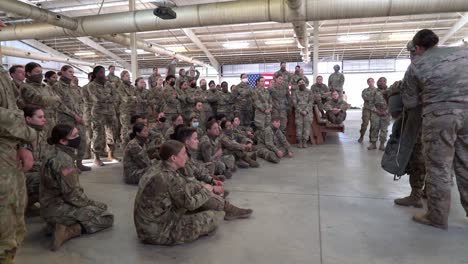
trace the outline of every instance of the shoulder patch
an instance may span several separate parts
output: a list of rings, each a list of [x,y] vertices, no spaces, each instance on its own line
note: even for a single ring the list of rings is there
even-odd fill
[[[74,166],[71,166],[67,167],[63,169],[62,170],[61,172],[63,176],[67,176],[74,172],[75,170]]]

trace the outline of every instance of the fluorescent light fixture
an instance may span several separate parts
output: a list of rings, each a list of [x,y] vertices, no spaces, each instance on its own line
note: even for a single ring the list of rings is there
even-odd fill
[[[174,52],[178,52],[178,53],[182,52],[186,52],[188,50],[183,46],[166,46],[163,48],[165,48]]]
[[[223,43],[223,47],[227,49],[243,49],[249,47],[249,43],[247,42],[225,42],[227,43]]]
[[[96,55],[96,53],[92,51],[78,51],[80,52],[75,52],[75,55],[78,56],[87,56]]]
[[[137,54],[150,54],[150,52],[144,51],[146,50],[138,49],[137,50]],[[125,49],[125,53],[131,53],[131,50],[129,49]]]
[[[392,33],[394,34],[389,35],[388,39],[394,41],[409,41],[414,37],[415,33]]]
[[[343,36],[339,36],[338,38],[338,41],[343,42],[357,42],[365,40],[368,40],[370,38],[369,35],[347,35]]]
[[[281,45],[290,44],[294,43],[294,40],[292,39],[278,39],[274,40],[271,40],[263,42],[267,45]]]

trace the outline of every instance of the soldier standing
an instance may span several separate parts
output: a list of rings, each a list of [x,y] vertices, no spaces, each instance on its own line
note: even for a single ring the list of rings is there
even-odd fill
[[[150,87],[150,90],[152,90],[158,86],[158,79],[163,77],[158,73],[158,67],[153,67],[153,71],[152,75],[148,78],[148,83]],[[162,87],[163,86],[159,87],[162,88]]]
[[[85,160],[91,158],[91,145],[93,134],[91,122],[91,110],[93,106],[93,101],[90,95],[88,88],[88,84],[91,82],[93,73],[91,72],[87,74],[89,83],[82,87],[81,91],[84,102],[83,117],[84,126],[86,133],[86,142],[88,142],[88,144],[86,148],[86,152],[84,156]]]
[[[164,107],[163,90],[163,83],[164,79],[161,77],[156,77],[155,79],[156,85],[151,87],[149,91],[149,115],[148,119],[150,124],[154,124],[157,120],[157,115],[161,112],[162,112]]]
[[[222,82],[221,85],[222,90],[219,94],[219,99],[218,103],[217,112],[218,115],[222,114],[226,116],[227,119],[232,119],[233,115],[233,102],[232,93],[229,92],[228,87],[228,83],[226,82]]]
[[[175,76],[169,74],[166,78],[166,84],[163,90],[163,95],[165,103],[164,106],[164,111],[166,119],[170,121],[174,115],[177,115],[182,114],[181,102],[179,99],[179,91],[180,90],[175,87]]]
[[[379,88],[375,94],[374,102],[371,106],[371,117],[370,121],[371,123],[370,134],[370,138],[371,144],[368,149],[371,150],[376,149],[376,145],[377,139],[380,139],[380,143],[379,150],[384,151],[385,149],[385,143],[387,139],[388,126],[390,121],[387,104],[386,96],[386,92],[383,88]],[[382,82],[381,77],[378,82]]]
[[[373,78],[368,78],[366,83],[370,86],[369,87],[363,90],[361,95],[364,101],[364,103],[362,113],[362,122],[360,132],[360,137],[358,140],[359,143],[362,143],[367,129],[367,127],[370,121],[372,104],[374,103],[374,100],[376,92],[377,92],[375,86],[374,87],[375,82]]]
[[[345,78],[343,74],[339,72],[340,68],[340,66],[338,65],[334,65],[333,70],[334,68],[334,73],[329,76],[328,83],[330,90],[334,90],[338,91],[340,97],[342,97],[343,88],[344,84]]]
[[[256,129],[263,130],[265,127],[270,126],[271,122],[272,103],[272,99],[269,91],[265,87],[265,81],[264,77],[261,77],[256,80],[256,87],[253,93],[252,97],[255,110],[255,125]]]
[[[288,83],[283,80],[283,76],[278,76],[276,80],[275,87],[269,89],[272,100],[273,109],[272,112],[272,116],[277,116],[282,119],[280,123],[281,127],[280,128],[284,135],[286,134],[286,130],[288,119],[288,113],[289,109],[290,97]]]
[[[114,84],[115,87],[117,87],[120,81],[120,78],[116,76],[115,77],[114,71],[115,73],[115,66],[113,65],[111,65],[108,67],[109,73],[107,76],[107,80]]]
[[[307,76],[304,75],[304,70],[298,65],[297,64],[295,73],[291,78],[292,85],[291,90],[291,95],[297,91],[298,90],[298,86],[297,84],[300,78],[301,80],[302,78],[307,88],[309,85],[309,81],[307,77]]]
[[[122,127],[121,132],[121,139],[124,149],[127,144],[129,140],[128,136],[132,128],[130,122],[131,117],[136,114],[137,102],[137,98],[135,88],[131,83],[130,78],[130,73],[125,70],[121,72],[121,80],[122,80],[117,89],[121,102],[119,106],[120,113],[120,122]]]
[[[149,92],[147,88],[146,90],[146,82],[145,82],[143,77],[138,77],[135,81],[135,85],[136,105],[136,114],[143,116],[148,119],[149,107]]]
[[[276,73],[275,71],[274,78],[275,80],[279,78],[277,77],[283,77],[283,84],[284,82],[286,86],[289,86],[290,81],[291,83],[291,77],[292,79],[290,72],[286,70],[286,62],[281,62],[280,65],[280,71],[279,69]]]
[[[299,90],[292,95],[292,99],[295,110],[296,135],[297,139],[297,144],[298,148],[306,148],[309,140],[310,134],[311,124],[313,117],[313,107],[314,99],[313,95],[310,90],[306,89],[306,85],[304,80],[299,79],[297,83]]]
[[[235,86],[232,92],[232,96],[234,103],[234,107],[235,115],[239,116],[242,122],[242,125],[246,126],[250,126],[253,119],[252,112],[253,114],[252,101],[252,93],[251,88],[248,82],[247,74],[244,73],[240,75],[241,81],[238,85]]]

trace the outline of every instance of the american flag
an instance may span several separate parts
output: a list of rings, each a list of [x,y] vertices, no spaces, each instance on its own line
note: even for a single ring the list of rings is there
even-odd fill
[[[269,88],[270,84],[270,81],[273,79],[274,75],[273,73],[264,73],[260,74],[248,74],[248,82],[252,88],[255,88],[256,86],[256,80],[261,77],[264,77],[265,79],[265,87],[268,88]]]

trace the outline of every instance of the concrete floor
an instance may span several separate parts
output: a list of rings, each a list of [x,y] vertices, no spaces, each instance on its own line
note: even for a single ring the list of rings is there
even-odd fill
[[[108,204],[111,212],[115,213],[115,227],[93,235],[86,235],[68,242],[57,252],[51,252],[47,249],[51,239],[41,233],[43,223],[39,217],[28,219],[28,236],[17,258],[17,264],[30,263],[177,263],[212,264],[266,263],[343,264],[384,263],[415,264],[468,263],[468,221],[460,204],[456,188],[453,187],[452,205],[448,232],[411,222],[411,216],[422,209],[397,207],[393,203],[393,199],[409,193],[408,176],[397,182],[393,182],[393,176],[380,169],[381,151],[367,151],[367,141],[363,146],[357,143],[360,120],[360,111],[350,111],[346,123],[346,134],[327,136],[327,144],[296,151],[296,158],[287,159],[276,165],[263,162],[260,169],[239,170],[226,185],[231,192],[230,199],[234,204],[255,209],[253,216],[247,220],[224,222],[214,235],[186,245],[171,247],[144,245],[137,240],[133,222],[133,202],[138,187],[123,184],[121,164],[114,164],[82,174],[81,181],[88,196]]]

